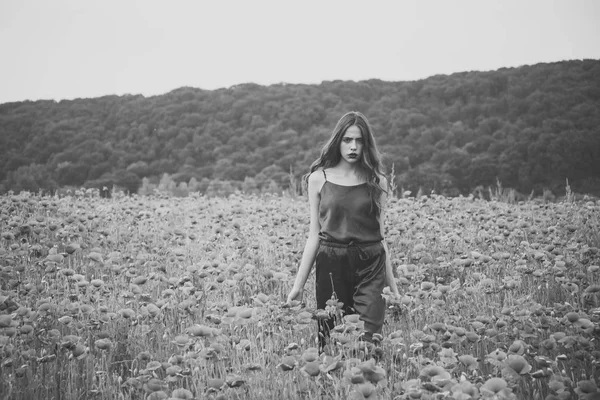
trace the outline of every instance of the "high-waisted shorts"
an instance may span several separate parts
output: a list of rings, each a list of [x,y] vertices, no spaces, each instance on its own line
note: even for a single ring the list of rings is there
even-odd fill
[[[386,279],[386,255],[382,242],[341,244],[321,240],[316,259],[316,292],[317,308],[324,309],[334,293],[338,301],[343,303],[343,313],[348,314],[359,314],[360,319],[364,321],[365,339],[369,340],[373,333],[381,333],[384,321],[385,311],[385,301],[382,295]],[[335,317],[319,321],[319,330],[320,344],[322,339],[329,336],[329,331],[336,325]]]

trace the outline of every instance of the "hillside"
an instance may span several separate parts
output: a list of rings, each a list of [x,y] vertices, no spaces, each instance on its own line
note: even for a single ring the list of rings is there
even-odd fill
[[[284,189],[289,183],[288,174],[291,168],[297,177],[305,173],[340,116],[351,109],[363,112],[372,122],[388,173],[394,164],[398,187],[453,195],[469,193],[478,186],[495,185],[497,181],[522,193],[540,194],[544,188],[563,195],[567,178],[574,192],[600,194],[600,60],[576,60],[484,72],[465,72],[408,82],[360,81],[327,81],[317,85],[282,84],[267,86],[247,84],[211,91],[186,87],[158,96],[131,95],[69,100],[16,102],[0,104],[0,192],[50,190],[65,186],[101,187],[115,184],[136,192],[145,178],[156,183],[166,172],[174,182],[199,183],[196,187],[203,191],[211,182],[230,181],[257,189],[274,184]]]

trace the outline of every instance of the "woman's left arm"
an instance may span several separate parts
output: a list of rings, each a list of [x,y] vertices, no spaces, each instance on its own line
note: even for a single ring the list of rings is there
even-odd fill
[[[397,284],[394,277],[393,272],[390,254],[387,243],[385,239],[384,229],[386,210],[387,202],[387,198],[388,184],[387,180],[384,176],[380,176],[380,184],[383,190],[381,197],[381,202],[379,219],[380,225],[381,235],[383,239],[382,242],[384,249],[386,257],[386,282],[393,294],[399,295]]]

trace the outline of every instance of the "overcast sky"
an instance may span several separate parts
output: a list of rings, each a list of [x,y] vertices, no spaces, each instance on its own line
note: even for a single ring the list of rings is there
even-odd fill
[[[213,89],[251,82],[266,85],[283,82],[317,84],[325,80],[362,80],[374,78],[389,81],[419,80],[432,75],[476,70],[480,71],[573,59],[600,59],[600,1],[592,0],[388,0],[297,0],[184,1],[170,0],[0,0],[0,102],[46,99],[56,100],[128,94],[158,95],[185,86]]]

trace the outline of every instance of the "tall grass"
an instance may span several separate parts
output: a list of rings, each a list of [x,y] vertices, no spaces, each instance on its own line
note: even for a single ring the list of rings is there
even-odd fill
[[[594,394],[600,351],[598,343],[600,253],[598,249],[599,202],[543,204],[505,201],[510,194],[497,185],[494,201],[446,197],[390,198],[386,234],[401,297],[384,294],[389,308],[383,334],[376,346],[357,341],[362,323],[351,318],[340,319],[326,356],[316,354],[316,320],[325,310],[315,310],[314,281],[309,278],[303,304],[285,305],[308,231],[308,206],[304,198],[269,196],[232,196],[225,198],[114,197],[109,199],[83,197],[47,198],[32,196],[7,196],[0,198],[0,397],[8,399],[143,399],[176,398],[253,399],[276,398],[304,399],[419,398],[576,398]]]

